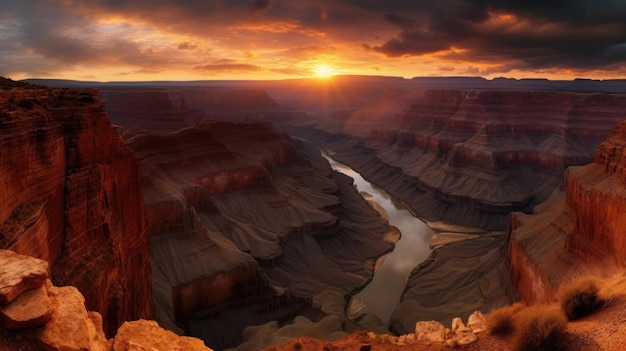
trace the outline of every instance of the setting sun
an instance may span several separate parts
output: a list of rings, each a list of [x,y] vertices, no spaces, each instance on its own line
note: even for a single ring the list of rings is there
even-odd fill
[[[326,78],[331,76],[335,73],[333,68],[329,66],[324,64],[319,64],[321,65],[317,65],[314,69],[315,76],[319,78]]]

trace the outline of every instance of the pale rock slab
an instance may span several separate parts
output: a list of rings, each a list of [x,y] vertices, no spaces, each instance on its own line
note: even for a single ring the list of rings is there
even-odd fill
[[[469,331],[471,332],[471,329],[465,326],[461,318],[457,317],[452,319],[451,330],[454,333]]]
[[[487,329],[486,324],[486,318],[485,316],[482,312],[478,311],[474,311],[468,318],[467,326],[471,329],[472,329],[473,333],[476,334],[480,333],[486,330]]]
[[[415,332],[416,338],[418,342],[422,342],[443,343],[448,330],[440,323],[435,321],[420,321],[416,323]]]
[[[181,336],[160,327],[156,321],[138,320],[130,322],[124,322],[120,328],[113,342],[113,351],[167,351],[174,350],[197,351],[213,351],[204,345],[204,342],[196,338]]]
[[[28,256],[20,255],[10,250],[0,250],[0,304],[8,304],[16,298],[23,292],[27,290],[37,288],[42,286],[47,278],[48,262]]]
[[[5,328],[14,330],[19,329],[26,329],[38,327],[44,324],[50,320],[52,315],[51,302],[47,294],[45,286],[29,290],[21,294],[8,305],[0,305],[0,322]]]
[[[74,286],[62,287],[57,287],[49,286],[48,291],[49,297],[52,303],[52,308],[54,312],[51,319],[42,329],[38,334],[39,339],[46,349],[56,351],[82,351],[86,350],[95,351],[108,351],[107,346],[102,339],[103,335],[97,329],[92,320],[89,316],[84,305],[84,297]],[[97,316],[92,315],[93,319],[98,320]]]

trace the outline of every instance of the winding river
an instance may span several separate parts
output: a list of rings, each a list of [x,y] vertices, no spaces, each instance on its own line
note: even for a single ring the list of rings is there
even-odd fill
[[[355,301],[363,302],[365,306],[359,313],[372,313],[378,316],[385,326],[389,325],[390,316],[400,301],[401,295],[405,287],[407,279],[412,269],[425,260],[430,253],[430,243],[433,232],[424,222],[414,216],[403,206],[395,203],[386,191],[367,181],[358,173],[348,166],[334,160],[327,154],[323,153],[333,169],[353,178],[358,191],[362,193],[366,199],[377,203],[387,211],[389,223],[397,228],[401,233],[401,237],[396,244],[393,251],[379,259],[376,265],[377,269],[371,282],[360,292],[353,297],[353,306]]]

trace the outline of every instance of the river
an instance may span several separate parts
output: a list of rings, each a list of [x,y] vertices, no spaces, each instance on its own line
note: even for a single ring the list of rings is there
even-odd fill
[[[335,170],[353,178],[358,191],[362,193],[367,200],[374,201],[385,209],[389,217],[389,223],[397,228],[401,233],[401,237],[396,244],[394,250],[379,259],[373,279],[364,289],[354,296],[353,300],[361,301],[366,305],[359,313],[372,313],[378,316],[386,327],[388,326],[391,315],[399,302],[408,277],[413,268],[425,260],[430,254],[430,242],[434,231],[422,221],[411,214],[405,207],[394,202],[386,191],[367,181],[358,173],[348,166],[334,160],[328,154],[322,154],[330,163],[331,167]]]

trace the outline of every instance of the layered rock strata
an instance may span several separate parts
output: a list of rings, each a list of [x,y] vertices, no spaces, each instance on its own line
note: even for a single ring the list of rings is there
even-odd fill
[[[350,179],[333,172],[316,148],[283,135],[264,125],[205,121],[194,126],[168,135],[157,135],[141,131],[128,132],[124,135],[129,146],[134,149],[140,163],[140,176],[150,224],[153,288],[161,323],[171,329],[199,336],[212,346],[220,349],[235,346],[245,340],[241,330],[246,326],[276,321],[282,325],[296,318],[325,326],[327,335],[337,332],[343,333],[344,323],[350,324],[344,316],[345,301],[343,296],[363,286],[372,274],[374,259],[393,247],[382,239],[391,229],[355,191]],[[245,346],[255,350],[266,341],[251,338]],[[329,313],[338,323],[323,324]]]
[[[156,322],[143,320],[124,322],[113,338],[107,340],[104,333],[101,314],[94,312],[88,312],[84,305],[85,300],[82,294],[73,286],[55,287],[47,277],[47,262],[6,250],[0,250],[0,299],[0,350],[7,351],[19,350],[88,351],[165,350],[177,349],[210,351],[201,340],[187,337],[182,337],[160,328]]]
[[[160,88],[155,86],[135,87],[116,87],[112,86],[100,88],[98,96],[100,101],[105,102],[105,108],[112,122],[120,126],[122,130],[143,129],[159,134],[166,134],[192,125],[206,118],[229,121],[264,120],[280,116],[278,104],[263,89],[255,88],[231,87],[166,87]]]
[[[626,186],[624,174],[624,152],[626,144],[626,123],[622,122],[597,149],[594,162],[585,166],[571,167],[566,171],[564,188],[556,192],[548,201],[537,208],[532,216],[519,213],[513,213],[510,234],[510,243],[508,249],[509,264],[513,280],[523,300],[530,303],[552,301],[561,283],[583,274],[590,274],[607,276],[625,267],[624,254],[626,250],[621,228],[626,218]]]
[[[596,147],[608,134],[613,126],[626,117],[626,97],[620,95],[525,91],[488,91],[453,90],[449,91],[426,91],[421,95],[416,93],[404,112],[382,118],[376,117],[368,119],[368,110],[333,114],[331,125],[323,118],[319,125],[300,129],[297,133],[335,152],[337,157],[414,208],[420,216],[488,229],[505,229],[508,213],[515,210],[527,212],[544,200],[559,183],[566,167],[591,162]],[[363,123],[370,130],[367,138],[359,137],[363,132]]]
[[[126,88],[102,89],[98,93],[99,100],[105,104],[105,108],[112,122],[121,126],[126,130],[141,128],[157,133],[168,133],[188,126],[201,119],[203,115],[201,111],[189,108],[185,102],[185,98],[182,91],[178,89]]]
[[[55,284],[76,286],[85,296],[88,308],[103,314],[106,332],[113,332],[125,320],[151,316],[152,311],[147,226],[136,161],[132,152],[118,136],[97,99],[97,92],[93,90],[14,89],[0,92],[0,148],[3,152],[0,161],[0,247],[43,259],[51,263],[51,277]]]

